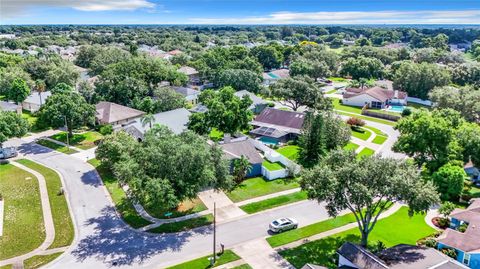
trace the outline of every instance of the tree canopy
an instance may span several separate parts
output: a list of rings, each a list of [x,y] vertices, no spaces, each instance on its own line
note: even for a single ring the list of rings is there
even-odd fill
[[[471,122],[475,122],[480,123],[480,106],[477,104],[480,104],[480,90],[476,90],[472,87],[461,87],[457,88],[452,86],[446,86],[442,87],[436,87],[429,93],[429,97],[432,102],[434,107],[442,109],[446,108],[450,108],[460,112],[462,116],[466,119]]]
[[[21,137],[27,134],[30,127],[29,123],[19,115],[14,112],[10,112],[0,111],[0,149],[3,143],[8,139],[14,137]]]

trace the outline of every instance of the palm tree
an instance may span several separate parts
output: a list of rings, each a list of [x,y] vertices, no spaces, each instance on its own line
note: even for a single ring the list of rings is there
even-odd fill
[[[141,119],[142,126],[144,127],[148,124],[150,129],[152,128],[152,124],[155,122],[155,118],[153,114],[145,114]]]
[[[249,161],[246,157],[242,155],[239,159],[235,159],[233,162],[233,172],[234,180],[236,184],[239,184],[244,181],[248,173],[251,171],[252,167]]]
[[[46,85],[44,81],[42,80],[37,80],[36,79],[34,88],[37,93],[38,93],[40,100],[40,107],[42,104],[42,99],[41,94],[45,91],[46,87]]]

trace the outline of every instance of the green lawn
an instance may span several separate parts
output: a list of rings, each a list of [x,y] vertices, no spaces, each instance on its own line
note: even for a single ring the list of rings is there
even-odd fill
[[[101,178],[105,186],[109,192],[114,203],[115,203],[116,209],[120,214],[125,222],[134,228],[139,228],[151,224],[150,222],[142,218],[135,210],[131,202],[127,197],[125,193],[118,183],[117,179],[113,176],[111,172],[103,166],[99,160],[95,159],[92,159],[88,161],[91,165],[95,167]]]
[[[401,209],[389,217],[379,220],[369,237],[369,243],[375,243],[381,240],[388,248],[398,244],[408,244],[415,245],[416,241],[432,234],[436,231],[426,224],[424,220],[425,215],[420,214],[416,214],[411,219],[408,215],[408,207],[402,207]],[[348,241],[358,243],[360,239],[358,228],[354,228],[319,240],[304,244],[295,248],[286,250],[280,252],[281,255],[297,268],[301,268],[306,262],[333,268],[337,268],[333,258],[337,256],[336,251],[344,242]]]
[[[275,171],[280,170],[285,168],[285,167],[282,163],[278,162],[273,163],[267,160],[264,160],[262,164],[262,166],[266,168],[267,170],[271,171]]]
[[[167,268],[168,269],[198,269],[211,268],[209,258],[210,256],[206,256],[193,260]],[[232,262],[240,259],[240,257],[230,250],[224,250],[226,251],[222,255],[218,257],[214,266],[218,266]]]
[[[363,149],[358,153],[357,158],[360,158],[364,156],[370,156],[374,154],[376,152],[372,149],[368,148],[365,148]]]
[[[202,201],[198,198],[196,198],[196,199],[184,201],[178,206],[176,210],[167,210],[160,207],[153,208],[149,207],[145,208],[150,215],[154,217],[162,219],[162,218],[166,218],[165,214],[168,212],[173,214],[169,217],[172,218],[178,217],[190,214],[197,213],[202,211],[207,210],[207,208]]]
[[[234,269],[254,269],[248,264],[244,264],[231,268]]]
[[[40,145],[44,146],[62,153],[69,154],[73,154],[79,152],[75,150],[67,147],[45,139],[41,139],[36,142],[36,143]]]
[[[325,92],[327,94],[333,94],[337,92],[337,89],[335,89]]]
[[[250,214],[269,209],[288,204],[308,199],[307,198],[307,193],[299,191],[301,192],[297,192],[276,197],[240,206],[241,209],[247,213]]]
[[[345,145],[343,149],[346,150],[351,150],[355,151],[358,147],[359,149],[359,145],[356,144],[352,142],[348,142],[346,146]]]
[[[374,132],[376,135],[376,136],[372,141],[372,143],[378,144],[382,144],[387,140],[388,136],[388,135],[384,133],[380,130],[374,127],[368,126],[364,126],[361,128],[364,128]]]
[[[362,128],[358,129],[359,128],[352,128],[352,136],[365,141],[373,134],[368,130],[366,130]]]
[[[41,245],[45,238],[45,231],[41,206],[38,182],[35,176],[10,164],[0,165],[0,192],[4,200],[4,221],[3,234],[0,238],[0,260],[3,260],[27,253],[35,249]]]
[[[38,124],[38,117],[34,116],[31,112],[24,110],[22,112],[22,118],[26,119],[30,124],[30,132],[38,133],[39,132],[44,131],[49,129],[49,127],[40,126],[40,124]]]
[[[298,154],[300,147],[296,145],[288,145],[278,149],[277,152],[278,152],[289,159],[293,161],[297,161],[298,157]]]
[[[13,267],[13,265],[11,264],[8,265],[0,266],[0,269],[12,269]]]
[[[60,253],[56,253],[48,255],[37,255],[25,260],[24,263],[24,268],[27,269],[35,269],[45,265],[52,261],[62,254],[64,252],[58,252]]]
[[[216,141],[221,141],[223,138],[224,133],[220,131],[215,128],[212,128],[211,132],[209,134],[209,138],[212,140],[218,142]]]
[[[54,170],[29,160],[23,159],[16,161],[19,163],[42,174],[46,180],[49,198],[55,230],[55,238],[52,244],[49,248],[51,249],[70,245],[72,243],[74,236],[74,229],[66,199],[64,195],[58,195],[59,191],[62,187],[62,183],[58,174]]]
[[[269,244],[273,247],[277,247],[308,237],[330,230],[355,222],[356,220],[352,212],[344,215],[338,216],[334,218],[319,222],[300,228],[271,236],[266,239]]]
[[[257,197],[290,189],[300,187],[297,181],[293,179],[277,179],[269,181],[261,177],[255,177],[244,181],[235,189],[231,192],[227,193],[227,196],[234,202],[238,202]]]
[[[148,232],[155,233],[171,233],[189,230],[195,228],[204,226],[209,225],[213,223],[213,214],[210,214],[203,216],[182,221],[170,223],[167,223],[155,228],[148,230]]]
[[[382,119],[377,118],[373,117],[366,116],[354,113],[341,111],[338,110],[335,112],[341,115],[352,117],[352,116],[365,120],[373,122],[375,122],[387,125],[394,126],[396,125],[396,122]]]
[[[327,79],[332,81],[335,82],[347,82],[348,80],[344,78],[340,77],[328,77]]]
[[[72,138],[71,136],[68,140],[69,144],[72,146],[78,147],[80,149],[86,150],[92,148],[96,146],[95,143],[103,138],[103,137],[100,133],[93,131],[83,133],[79,134],[74,134]],[[52,139],[65,143],[67,143],[67,134],[66,132],[62,132],[49,137]]]
[[[387,137],[383,136],[376,136],[372,141],[372,143],[381,145],[382,144],[387,140]]]
[[[362,110],[360,107],[350,106],[344,105],[340,103],[340,99],[335,98],[331,98],[334,108],[334,109],[346,112],[361,114]]]

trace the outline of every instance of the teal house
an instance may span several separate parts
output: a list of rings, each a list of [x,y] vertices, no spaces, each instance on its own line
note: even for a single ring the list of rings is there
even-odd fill
[[[451,221],[450,228],[447,228],[443,234],[437,239],[438,244],[437,248],[440,250],[446,248],[450,248],[455,250],[457,260],[470,268],[476,269],[480,269],[480,199],[472,199],[472,202],[467,209],[455,209],[450,215]]]

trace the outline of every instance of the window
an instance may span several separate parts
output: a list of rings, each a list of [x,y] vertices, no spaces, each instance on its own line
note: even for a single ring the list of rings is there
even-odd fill
[[[464,264],[469,265],[470,259],[470,254],[466,253],[464,253],[463,262]]]
[[[376,108],[381,109],[382,107],[382,102],[374,101],[371,102],[371,107],[374,108]]]

